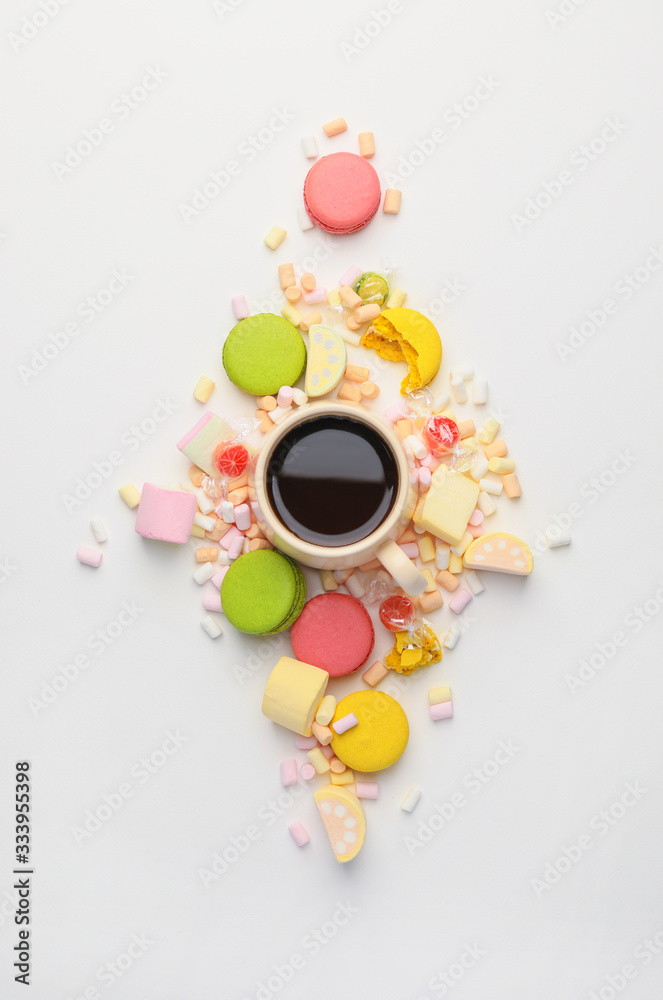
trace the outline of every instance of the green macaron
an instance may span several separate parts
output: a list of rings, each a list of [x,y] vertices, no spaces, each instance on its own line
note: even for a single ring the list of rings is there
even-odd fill
[[[296,328],[283,317],[268,313],[261,313],[241,320],[229,333],[223,348],[223,365],[230,380],[240,388],[254,395],[275,395],[283,385],[293,386],[303,373],[306,363],[306,349],[303,338]]]
[[[290,627],[302,611],[306,598],[306,583],[301,568],[293,561],[275,550],[260,549],[242,555],[230,566],[223,579],[221,587],[221,601],[224,614],[230,623],[241,632],[260,635],[278,633]]]

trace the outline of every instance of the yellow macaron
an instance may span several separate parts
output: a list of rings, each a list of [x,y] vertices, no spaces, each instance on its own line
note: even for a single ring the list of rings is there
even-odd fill
[[[330,726],[334,732],[334,722],[353,712],[359,723],[341,734],[335,734],[331,742],[332,751],[346,766],[358,771],[369,772],[380,770],[390,766],[397,761],[405,749],[409,736],[409,725],[404,711],[396,700],[383,692],[371,690],[361,690],[348,695],[339,702]]]
[[[402,307],[386,309],[375,319],[362,336],[361,343],[365,347],[375,349],[379,356],[396,361],[406,360],[408,371],[401,385],[401,394],[405,394],[430,383],[437,373],[441,364],[442,348],[440,336],[434,324],[424,315],[418,311]]]

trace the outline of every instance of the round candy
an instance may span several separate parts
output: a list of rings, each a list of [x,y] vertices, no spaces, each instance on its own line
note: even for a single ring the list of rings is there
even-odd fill
[[[367,660],[373,649],[375,636],[372,621],[362,602],[350,595],[337,593],[326,593],[314,597],[306,603],[291,632],[291,643],[296,658],[325,670],[332,676],[341,676],[355,671]]]
[[[377,273],[371,272],[366,272],[358,278],[354,285],[354,290],[360,297],[364,303],[382,305],[385,301],[389,293],[389,287],[385,278]]]
[[[251,634],[266,634],[277,633],[289,628],[300,614],[306,598],[306,583],[300,567],[287,557],[274,550],[262,549],[241,555],[229,568],[223,579],[221,587],[221,600],[223,612],[230,623],[240,631]]]
[[[371,690],[361,690],[348,695],[339,702],[330,725],[333,730],[335,720],[354,712],[359,723],[339,735],[335,735],[330,744],[335,755],[350,768],[363,772],[372,772],[391,766],[402,754],[408,742],[409,728],[405,713],[397,701],[383,692]]]
[[[242,474],[246,469],[249,463],[249,455],[248,451],[244,446],[236,444],[237,445],[221,445],[213,452],[213,461],[214,465],[220,474],[232,479],[236,478]]]
[[[283,317],[268,313],[261,313],[242,320],[230,331],[223,347],[223,364],[230,380],[240,388],[254,395],[276,395],[282,386],[293,386],[303,373],[306,363],[306,348],[302,337],[295,327]]]
[[[394,595],[384,600],[380,606],[379,611],[379,616],[382,623],[388,630],[396,632],[404,630],[415,620],[415,608],[413,602],[407,597],[400,595]]]
[[[306,177],[303,190],[305,208],[310,218],[321,228],[331,233],[341,234],[354,232],[366,226],[377,212],[381,197],[380,183],[376,171],[366,159],[354,153],[339,152],[322,157],[312,166]]]
[[[455,421],[450,418],[440,414],[431,416],[423,426],[422,433],[425,440],[433,454],[439,456],[447,453],[453,450],[460,440],[460,434],[458,426]]]

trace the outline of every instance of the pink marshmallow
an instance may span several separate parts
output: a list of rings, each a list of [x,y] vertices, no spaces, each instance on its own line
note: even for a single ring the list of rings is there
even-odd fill
[[[296,821],[289,825],[288,829],[298,847],[302,847],[310,841],[310,836],[303,825],[300,821]]]
[[[284,386],[279,389],[277,397],[277,405],[282,408],[287,408],[292,405],[294,394],[294,389],[290,386]]]
[[[103,553],[88,546],[82,546],[77,549],[76,557],[79,562],[97,569],[103,560]]]
[[[399,403],[390,407],[384,412],[384,416],[387,421],[392,424],[403,418],[408,411],[404,409],[403,403]]]
[[[242,295],[236,295],[231,300],[232,308],[235,316],[238,320],[246,318],[250,316],[250,312],[247,305],[245,297]]]
[[[197,507],[195,494],[184,491],[162,489],[150,483],[144,483],[135,524],[135,531],[146,538],[181,544],[190,538]]]
[[[484,519],[484,515],[481,510],[475,509],[472,514],[469,520],[469,524],[473,526],[481,525]]]
[[[419,470],[418,475],[419,485],[425,489],[431,486],[432,476],[430,469],[422,465],[422,466]]]
[[[280,771],[281,783],[284,788],[298,783],[298,764],[296,759],[288,759],[280,763]]]
[[[207,592],[203,594],[202,602],[204,610],[215,612],[222,612],[220,593],[216,592]]]
[[[243,540],[244,537],[234,524],[222,537],[219,544],[224,548],[229,551],[232,544],[237,538],[241,538]]]
[[[320,748],[323,754],[327,759],[331,759],[334,755],[334,751],[332,749],[330,745],[324,745],[326,746],[321,745]]]
[[[210,581],[219,591],[221,586],[223,579],[229,568],[229,566],[221,566],[217,572],[211,577]]]
[[[358,798],[363,799],[377,799],[378,795],[379,787],[377,782],[355,781],[355,793]]]
[[[363,270],[355,265],[350,265],[346,271],[339,280],[339,285],[344,286],[353,285],[354,283],[364,272]]]
[[[245,503],[242,503],[235,507],[235,526],[241,531],[245,531],[249,529],[251,525],[251,513],[249,505]]]
[[[449,701],[430,706],[430,715],[432,720],[437,721],[453,717],[453,703]]]
[[[482,535],[484,531],[483,525],[476,525],[468,524],[467,531],[471,534],[474,539]]]
[[[314,304],[324,302],[326,302],[327,296],[327,289],[322,287],[316,287],[309,291],[305,291],[303,295],[304,301],[308,304]]]
[[[340,719],[336,720],[332,723],[333,730],[335,734],[339,735],[358,724],[358,719],[354,713],[350,713]]]
[[[425,458],[421,460],[421,465],[431,471],[431,473],[437,469],[441,463],[440,459],[435,456],[430,452]]]
[[[315,736],[308,736],[296,735],[296,748],[304,750],[309,750],[315,748],[317,745],[317,740]]]
[[[471,592],[465,589],[460,589],[455,594],[453,598],[449,601],[449,607],[454,613],[458,614],[462,612],[467,605],[472,600],[472,596]]]
[[[228,549],[228,556],[230,560],[234,560],[242,554],[244,545],[244,536],[240,534],[235,538]]]
[[[419,555],[419,551],[418,546],[416,542],[407,542],[409,543],[404,543],[399,546],[402,551],[408,558],[413,559],[417,558]]]
[[[309,762],[307,762],[301,765],[300,772],[300,776],[303,780],[308,781],[312,779],[316,773],[314,766]]]

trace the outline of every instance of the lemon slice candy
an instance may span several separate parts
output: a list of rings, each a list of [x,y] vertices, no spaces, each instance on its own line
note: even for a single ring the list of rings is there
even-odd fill
[[[319,397],[331,392],[339,383],[343,377],[347,362],[346,346],[340,335],[329,327],[322,324],[313,324],[309,330],[309,343],[305,382],[305,392],[310,397]]]

